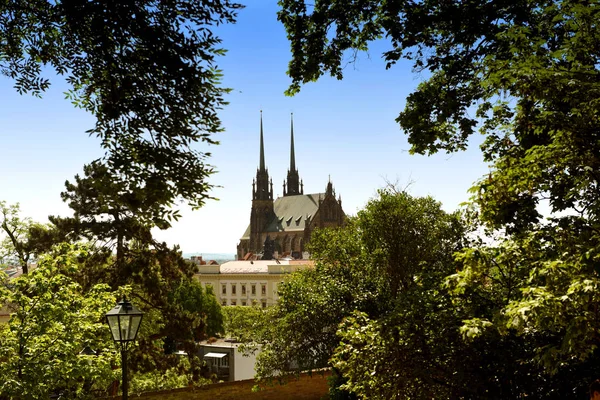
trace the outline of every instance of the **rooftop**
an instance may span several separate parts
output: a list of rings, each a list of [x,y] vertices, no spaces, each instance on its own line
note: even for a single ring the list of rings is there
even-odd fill
[[[311,260],[305,260],[281,259],[279,260],[258,260],[250,261],[240,260],[227,262],[218,266],[211,266],[207,265],[199,267],[199,274],[274,274],[292,272],[304,266],[313,266],[314,262]]]

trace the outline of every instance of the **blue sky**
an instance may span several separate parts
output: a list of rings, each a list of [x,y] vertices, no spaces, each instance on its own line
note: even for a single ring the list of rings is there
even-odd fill
[[[280,195],[289,163],[290,112],[293,112],[297,167],[305,185],[305,193],[323,192],[330,176],[347,214],[355,214],[387,180],[406,184],[411,181],[410,192],[415,195],[433,195],[449,212],[468,199],[467,189],[487,171],[478,147],[480,138],[475,136],[468,151],[451,155],[410,156],[406,137],[394,120],[403,108],[407,96],[423,78],[412,72],[410,63],[400,63],[387,71],[380,54],[388,48],[384,41],[375,43],[368,53],[361,53],[357,63],[346,68],[343,82],[327,77],[303,87],[299,95],[291,98],[283,95],[291,80],[285,74],[290,57],[289,45],[283,27],[276,19],[277,1],[254,0],[239,13],[238,24],[219,27],[218,32],[228,53],[218,62],[225,75],[224,84],[234,89],[227,99],[231,102],[220,114],[226,131],[215,138],[221,142],[219,146],[197,145],[198,150],[212,152],[210,162],[219,171],[210,179],[213,184],[221,186],[212,193],[220,201],[210,201],[199,211],[182,208],[183,218],[169,230],[155,233],[158,237],[172,244],[179,244],[184,252],[235,252],[237,243],[249,222],[251,199],[251,184],[258,164],[259,134],[259,110],[263,110],[266,163],[274,183],[275,196]],[[0,78],[0,199],[21,204],[24,215],[43,222],[49,214],[67,215],[69,210],[59,197],[66,180],[81,172],[83,164],[103,155],[98,140],[84,133],[95,123],[91,116],[75,108],[63,97],[67,87],[61,78],[53,78],[53,85],[42,99],[17,94],[9,78]]]

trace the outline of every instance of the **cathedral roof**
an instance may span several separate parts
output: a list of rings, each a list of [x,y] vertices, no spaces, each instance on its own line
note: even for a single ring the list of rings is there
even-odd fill
[[[314,217],[319,207],[319,197],[324,198],[326,193],[314,193],[316,194],[296,195],[277,198],[273,203],[275,216],[269,223],[264,232],[282,232],[303,231],[308,221]],[[250,226],[249,224],[241,239],[250,239]]]

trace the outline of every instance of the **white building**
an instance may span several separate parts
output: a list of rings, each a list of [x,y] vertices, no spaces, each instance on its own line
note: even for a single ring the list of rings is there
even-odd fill
[[[253,379],[255,374],[255,367],[257,355],[260,353],[260,350],[250,353],[242,353],[239,349],[239,344],[234,341],[226,339],[220,339],[215,342],[211,343],[204,341],[200,343],[200,355],[206,362],[210,371],[217,376],[219,380],[228,381],[236,381],[249,379]]]
[[[232,261],[219,265],[199,265],[199,271],[195,276],[205,287],[209,286],[213,288],[214,293],[221,305],[226,306],[234,305],[241,306],[250,306],[257,304],[266,307],[274,304],[278,298],[277,293],[278,285],[282,282],[285,275],[300,269],[313,267],[313,262],[309,260],[256,260],[254,261]]]

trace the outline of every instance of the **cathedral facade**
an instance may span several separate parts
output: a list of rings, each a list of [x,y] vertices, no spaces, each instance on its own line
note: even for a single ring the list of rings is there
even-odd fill
[[[294,258],[302,258],[305,251],[305,246],[309,242],[312,231],[317,228],[338,227],[344,223],[345,215],[342,209],[341,197],[337,198],[331,180],[327,183],[325,192],[309,194],[304,194],[304,185],[299,176],[295,161],[293,122],[293,115],[291,122],[291,133],[290,164],[286,179],[283,183],[283,197],[273,198],[273,184],[265,164],[263,125],[261,111],[260,124],[260,145],[259,166],[252,184],[252,202],[249,225],[241,238],[237,248],[237,256],[239,260],[248,258],[252,255],[261,255],[266,259],[290,256]]]

